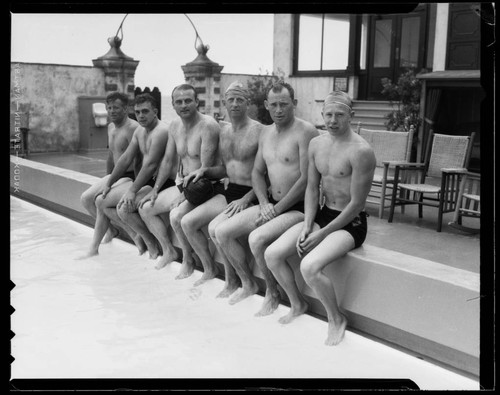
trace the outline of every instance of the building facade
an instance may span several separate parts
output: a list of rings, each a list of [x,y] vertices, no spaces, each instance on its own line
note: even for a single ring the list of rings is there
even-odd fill
[[[476,138],[471,164],[471,170],[479,170],[480,108],[483,92],[480,82],[481,74],[481,3],[421,3],[411,9],[401,12],[378,14],[373,13],[345,14],[274,14],[274,43],[273,64],[275,72],[282,73],[294,87],[298,100],[297,115],[314,123],[318,126],[322,125],[321,110],[324,97],[332,90],[339,89],[347,92],[355,99],[358,107],[371,103],[387,100],[382,94],[382,80],[387,79],[396,82],[401,74],[412,68],[422,82],[421,103],[421,117],[423,121],[418,131],[418,154],[420,155],[430,128],[437,133],[462,135],[476,132]],[[367,121],[367,127],[373,126]]]

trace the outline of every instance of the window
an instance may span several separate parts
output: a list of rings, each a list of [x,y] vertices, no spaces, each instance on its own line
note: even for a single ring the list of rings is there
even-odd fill
[[[296,41],[298,47],[296,68],[297,72],[312,71],[347,70],[349,58],[349,50],[350,18],[349,14],[300,14],[298,21],[298,38]]]

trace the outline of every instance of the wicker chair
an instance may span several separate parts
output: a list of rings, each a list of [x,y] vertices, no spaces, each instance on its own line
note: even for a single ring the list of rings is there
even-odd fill
[[[412,126],[408,132],[399,132],[363,129],[359,123],[357,133],[361,136],[370,144],[374,151],[376,159],[376,167],[371,189],[368,196],[367,203],[379,204],[379,218],[383,218],[384,209],[390,207],[391,192],[394,181],[394,168],[393,164],[405,162],[409,162],[410,158],[414,132]]]
[[[428,141],[424,163],[412,163],[395,165],[394,184],[388,223],[393,220],[395,206],[401,206],[411,204],[418,204],[418,218],[422,218],[423,206],[429,206],[438,208],[438,219],[437,232],[441,231],[443,214],[454,211],[458,196],[460,176],[468,165],[470,158],[474,133],[469,136],[456,136],[435,134],[431,131]]]
[[[462,217],[480,218],[480,184],[481,178],[479,173],[463,172],[461,179],[457,202],[454,214],[453,221],[448,223],[449,226],[464,231],[472,233],[479,233],[481,228],[473,228],[462,225]]]

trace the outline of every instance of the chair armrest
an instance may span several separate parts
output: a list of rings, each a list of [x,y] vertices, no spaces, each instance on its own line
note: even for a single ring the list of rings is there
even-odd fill
[[[403,161],[384,161],[382,162],[384,165],[393,166],[409,164],[411,162]]]
[[[468,172],[466,168],[443,168],[440,170],[444,173],[449,174],[465,174]]]
[[[384,166],[387,162],[390,167],[390,165],[394,166],[399,169],[404,170],[406,169],[417,170],[426,168],[424,163],[417,163],[409,162],[401,161],[403,162],[391,161],[384,161]]]

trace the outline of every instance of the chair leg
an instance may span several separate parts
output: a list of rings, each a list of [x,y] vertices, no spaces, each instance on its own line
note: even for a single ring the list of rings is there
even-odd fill
[[[421,204],[423,200],[423,193],[421,193],[420,192],[418,202],[419,200],[418,209],[418,214],[419,218],[423,218],[423,205]]]
[[[392,223],[393,219],[395,206],[397,201],[397,188],[395,184],[394,186],[393,184],[392,189],[393,187],[391,200],[390,207],[388,222],[391,223]],[[405,206],[400,206],[403,207]]]
[[[438,211],[438,219],[437,232],[441,232],[442,228],[443,211],[444,199],[444,195],[442,192],[440,195]]]
[[[386,185],[384,181],[382,183],[380,194],[380,199],[379,214],[379,218],[382,219],[384,210],[385,209],[386,191]]]

